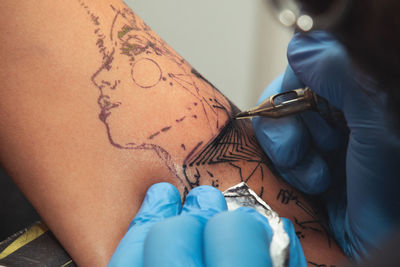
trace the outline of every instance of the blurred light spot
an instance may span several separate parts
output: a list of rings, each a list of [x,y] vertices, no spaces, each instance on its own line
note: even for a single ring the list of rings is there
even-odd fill
[[[306,15],[302,15],[298,18],[297,23],[297,25],[300,29],[304,31],[308,31],[312,29],[313,25],[313,20],[310,16]]]
[[[285,10],[281,11],[278,17],[281,23],[284,25],[289,27],[295,24],[296,18],[295,14],[292,11],[288,9],[283,9]]]

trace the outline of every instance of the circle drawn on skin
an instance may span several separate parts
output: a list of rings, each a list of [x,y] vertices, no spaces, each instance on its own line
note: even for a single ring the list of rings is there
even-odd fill
[[[153,87],[159,83],[162,78],[162,74],[161,69],[157,63],[153,59],[147,58],[142,58],[135,62],[132,67],[131,71],[131,75],[134,82],[139,86],[143,88],[149,88]]]

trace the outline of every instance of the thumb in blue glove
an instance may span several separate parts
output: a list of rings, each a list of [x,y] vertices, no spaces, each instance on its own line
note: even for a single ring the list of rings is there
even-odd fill
[[[204,253],[206,266],[215,267],[229,267],[250,266],[254,267],[261,266],[273,266],[273,263],[278,264],[274,266],[303,267],[307,266],[303,251],[294,229],[293,225],[287,218],[281,218],[281,222],[284,230],[288,235],[290,244],[287,252],[289,253],[289,262],[274,261],[269,255],[271,241],[274,233],[270,225],[268,220],[254,209],[245,207],[246,208],[240,208],[232,212],[222,212],[210,219],[206,226],[204,233]]]
[[[202,256],[203,239],[202,235],[204,226],[208,219],[217,213],[227,209],[225,199],[220,191],[210,186],[201,186],[191,190],[187,196],[184,206],[181,209],[181,200],[178,190],[172,185],[168,183],[160,183],[152,186],[147,192],[142,206],[130,225],[128,231],[120,242],[108,265],[110,266],[203,266],[203,254]]]
[[[134,219],[127,233],[121,241],[110,261],[109,266],[211,266],[227,266],[231,267],[248,266],[272,266],[272,262],[269,256],[269,247],[273,234],[267,219],[253,209],[247,208],[241,208],[233,212],[227,212],[226,202],[221,192],[211,186],[201,186],[191,190],[187,196],[186,201],[182,209],[180,207],[180,198],[177,190],[172,185],[165,183],[153,185],[148,191],[140,211]],[[288,234],[290,241],[290,266],[306,266],[304,255],[292,224],[286,219],[282,219],[284,229]]]

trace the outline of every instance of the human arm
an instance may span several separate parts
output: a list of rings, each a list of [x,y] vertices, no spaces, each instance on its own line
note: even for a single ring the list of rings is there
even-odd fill
[[[230,120],[235,107],[185,61],[167,45],[121,2],[77,1],[49,1],[22,3],[3,0],[0,28],[3,35],[1,71],[3,86],[1,93],[3,102],[0,108],[0,123],[2,127],[0,138],[2,163],[65,248],[79,265],[101,266],[106,264],[137,210],[148,187],[156,182],[165,181],[174,184],[183,196],[193,187],[202,184],[211,184],[223,190],[244,180],[279,214],[296,222],[305,253],[311,260],[335,262],[340,254],[316,211],[298,194],[272,172],[272,166],[257,144],[248,121],[241,123]]]

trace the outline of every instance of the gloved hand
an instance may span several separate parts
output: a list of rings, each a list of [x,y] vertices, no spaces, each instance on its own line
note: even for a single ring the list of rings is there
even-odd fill
[[[261,97],[261,101],[273,94],[307,86],[319,95],[325,98],[333,105],[343,111],[350,131],[349,136],[343,131],[331,127],[315,112],[308,111],[300,115],[279,119],[253,118],[253,124],[258,140],[267,154],[274,163],[284,179],[305,193],[314,194],[323,193],[332,230],[339,243],[348,255],[358,260],[367,254],[370,249],[379,248],[382,242],[397,228],[400,215],[400,199],[397,192],[400,185],[400,140],[390,121],[390,116],[387,111],[387,97],[373,80],[363,75],[352,65],[344,48],[327,33],[319,31],[306,34],[300,32],[294,36],[288,47],[289,66],[284,74],[277,78],[266,90]]]
[[[269,246],[272,236],[272,232],[267,219],[251,208],[241,208],[232,212],[227,212],[226,202],[221,192],[211,186],[200,186],[190,191],[182,208],[178,190],[169,183],[160,183],[152,186],[148,191],[141,208],[129,227],[128,231],[122,239],[108,265],[121,267],[128,266],[151,266],[158,267],[171,266],[175,267],[202,266],[234,267],[245,266],[272,266],[269,254]],[[283,219],[284,227],[290,238],[290,266],[306,266],[304,255],[298,239],[294,231],[293,226],[289,220]]]

